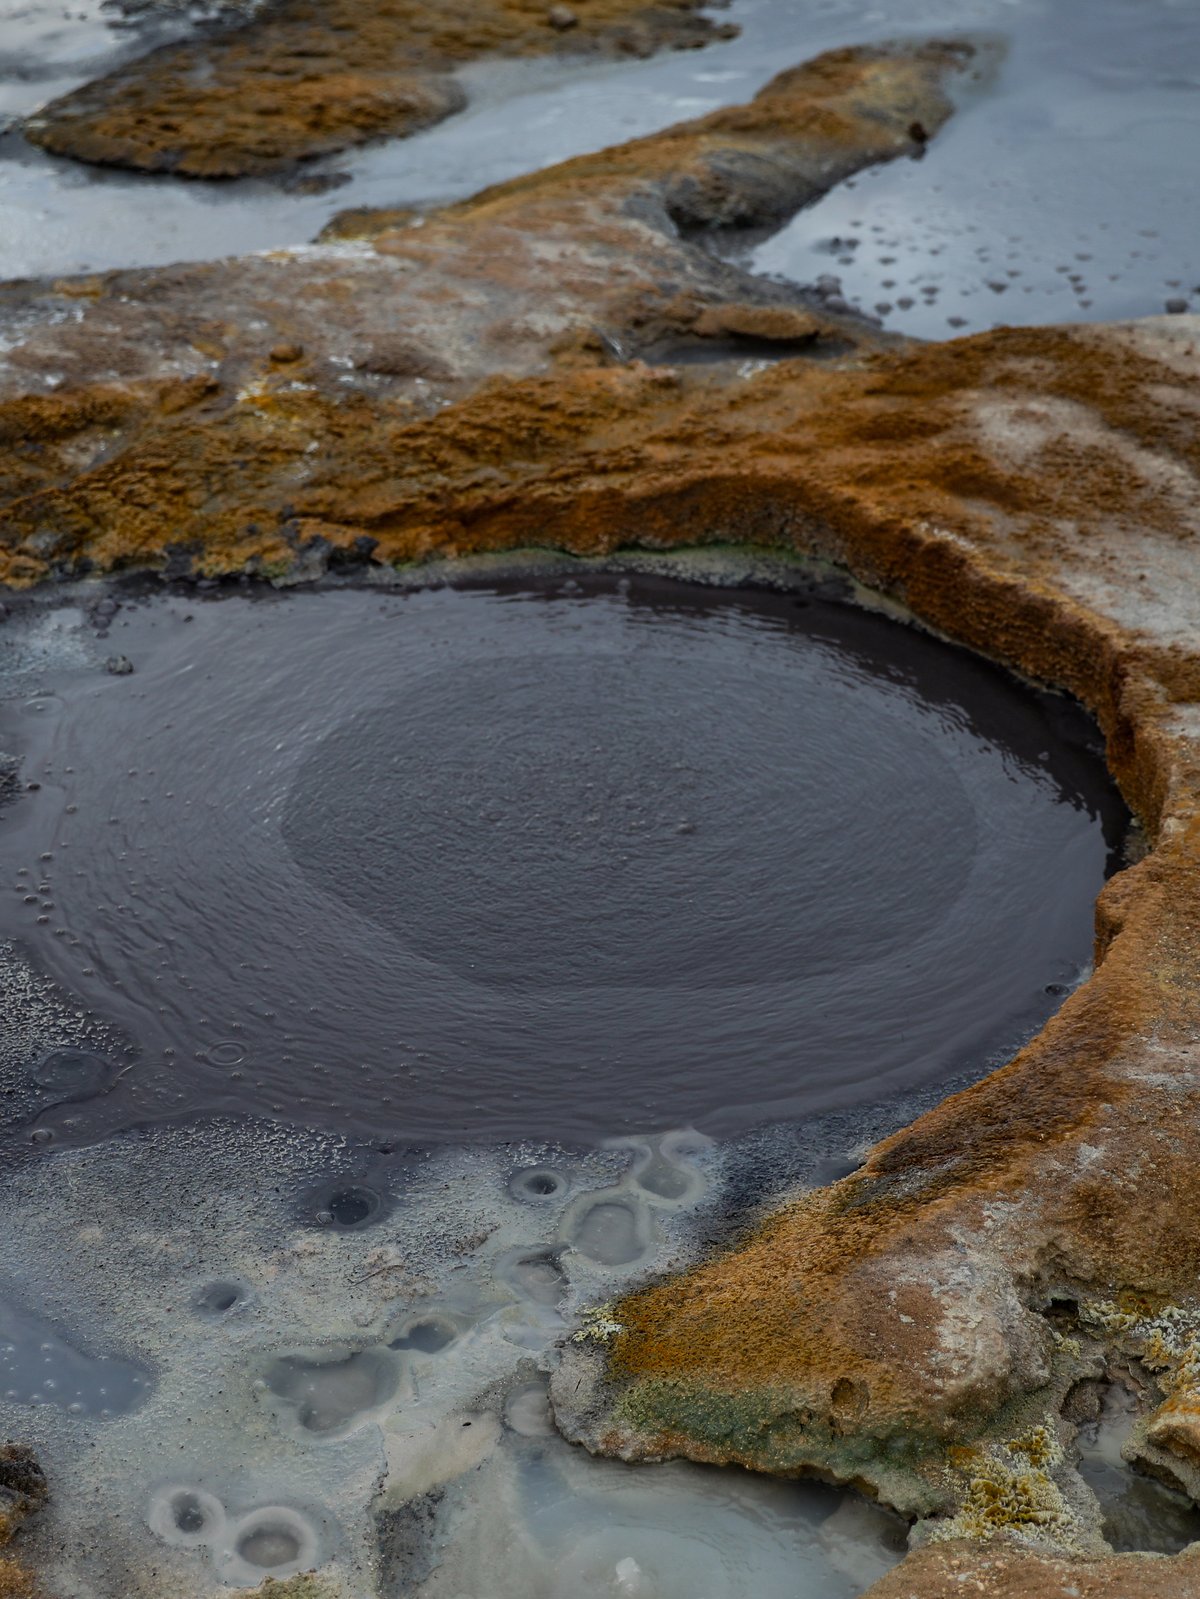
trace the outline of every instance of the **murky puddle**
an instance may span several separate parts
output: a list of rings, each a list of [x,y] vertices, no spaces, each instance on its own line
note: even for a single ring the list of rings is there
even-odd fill
[[[0,712],[0,743],[38,786],[9,811],[0,856],[6,877],[0,929],[123,1041],[52,1062],[13,1089],[46,1137],[204,1111],[259,1113],[408,1140],[601,1136],[687,1122],[714,1136],[906,1093],[1007,1055],[1052,1013],[1089,962],[1093,899],[1119,846],[1122,815],[1087,722],[1062,699],[1028,693],[990,666],[887,619],[810,594],[749,593],[654,578],[584,575],[534,583],[396,594],[360,589],[262,599],[246,593],[93,598],[80,608],[35,609],[5,630],[12,655],[59,642],[64,659]]]
[[[704,50],[612,65],[488,64],[467,71],[471,108],[423,135],[333,157],[313,171],[339,175],[340,188],[320,195],[289,193],[268,184],[207,184],[100,172],[40,155],[13,134],[0,143],[0,277],[202,259],[305,242],[337,211],[348,206],[440,203],[494,182],[745,99],[777,71],[828,48],[904,35],[974,32],[1004,40],[1008,55],[990,88],[969,91],[960,112],[919,163],[903,161],[850,181],[757,251],[755,266],[806,283],[837,277],[835,293],[905,333],[939,338],[996,324],[1099,319],[1157,313],[1197,292],[1189,154],[1200,136],[1200,18],[1190,0],[964,0],[896,0],[885,8],[860,0],[736,0],[725,15],[742,26],[741,38]],[[74,64],[55,9],[51,38],[25,49],[21,75],[0,63],[0,116],[34,109],[30,73],[55,72],[42,99],[101,69],[92,47]],[[15,23],[0,21],[0,52]],[[37,37],[27,20],[18,42]]]
[[[6,1163],[0,1201],[14,1219],[0,1283],[0,1426],[33,1445],[55,1484],[52,1503],[29,1531],[29,1554],[62,1592],[202,1595],[316,1568],[331,1595],[717,1598],[752,1588],[769,1599],[852,1599],[902,1555],[906,1529],[896,1516],[832,1489],[674,1463],[641,1469],[591,1459],[553,1434],[545,1391],[555,1346],[630,1284],[693,1260],[792,1184],[833,1180],[867,1143],[1028,1037],[1086,969],[1093,898],[1119,849],[1125,819],[1081,713],[885,616],[847,605],[816,575],[788,592],[728,585],[749,568],[708,555],[620,573],[572,567],[408,593],[359,587],[290,595],[96,586],[14,605],[1,633],[9,787],[3,834]]]
[[[1200,1510],[1187,1496],[1161,1481],[1132,1471],[1122,1453],[1140,1411],[1144,1411],[1131,1390],[1119,1383],[1095,1386],[1087,1416],[1082,1421],[1077,1440],[1080,1475],[1094,1493],[1103,1511],[1103,1535],[1117,1552],[1146,1550],[1173,1555],[1200,1538]]]

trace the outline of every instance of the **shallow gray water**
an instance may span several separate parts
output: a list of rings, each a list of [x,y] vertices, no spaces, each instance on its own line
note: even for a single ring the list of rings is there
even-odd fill
[[[852,1599],[904,1553],[906,1525],[896,1515],[829,1488],[675,1463],[644,1468],[597,1460],[553,1434],[545,1375],[583,1309],[619,1294],[642,1274],[686,1263],[738,1199],[729,1182],[737,1159],[692,1132],[618,1141],[590,1152],[523,1143],[487,1150],[393,1151],[263,1123],[199,1121],[4,1163],[0,1199],[6,1216],[38,1220],[9,1230],[5,1261],[12,1293],[37,1311],[1,1325],[0,1353],[42,1372],[51,1354],[63,1396],[118,1369],[138,1374],[141,1387],[105,1405],[38,1401],[28,1382],[0,1382],[0,1427],[35,1448],[54,1484],[50,1503],[22,1539],[50,1591],[116,1599],[139,1593],[201,1599],[315,1566],[334,1592],[362,1599],[721,1599],[750,1590],[763,1599]],[[587,1218],[617,1207],[637,1218],[638,1254],[618,1261],[597,1259]],[[320,1223],[315,1205],[370,1185],[379,1204],[361,1221]]]
[[[0,930],[125,1043],[52,1049],[24,1065],[40,1136],[94,1134],[136,1119],[236,1109],[418,1142],[539,1136],[585,1138],[686,1122],[716,1134],[910,1093],[1006,1055],[1056,1008],[1089,961],[1093,903],[1124,823],[1087,721],[1064,701],[1026,692],[997,670],[885,618],[808,595],[722,590],[653,578],[596,576],[404,595],[355,590],[277,597],[127,597],[119,611],[33,613],[5,630],[13,656],[41,648],[44,664],[0,714],[0,739],[39,786],[10,807],[0,852],[6,883]],[[617,1213],[592,1218],[597,1259],[638,1247]],[[46,629],[75,664],[51,668]],[[101,669],[112,652],[133,661],[131,676]]]
[[[1190,1499],[1154,1478],[1134,1472],[1122,1456],[1122,1448],[1131,1434],[1139,1407],[1132,1393],[1117,1382],[1102,1389],[1096,1419],[1082,1427],[1077,1439],[1080,1475],[1098,1499],[1103,1512],[1103,1535],[1117,1552],[1143,1550],[1172,1555],[1200,1539],[1200,1512]]]
[[[753,254],[756,270],[808,283],[824,275],[837,276],[844,297],[897,332],[934,339],[999,325],[1121,319],[1200,305],[1200,233],[1192,197],[1189,151],[1200,147],[1200,8],[1171,0],[1138,0],[1135,4],[998,6],[996,19],[1010,43],[994,87],[970,96],[921,161],[899,161],[854,178],[798,217]]]
[[[822,274],[839,275],[850,299],[867,310],[885,304],[888,327],[937,338],[995,323],[1108,318],[1156,313],[1200,284],[1200,254],[1191,193],[1193,152],[1200,144],[1200,11],[1187,0],[889,0],[736,0],[727,13],[744,31],[731,43],[642,62],[571,67],[546,63],[483,66],[468,73],[472,108],[426,134],[333,158],[324,169],[350,174],[345,186],[319,197],[291,195],[265,184],[201,184],[99,172],[40,156],[14,136],[0,143],[0,277],[207,258],[307,241],[336,210],[352,205],[431,204],[589,149],[602,147],[748,97],[775,72],[829,47],[898,36],[978,30],[1008,40],[1009,56],[991,89],[974,95],[920,163],[902,161],[842,187],[758,252],[757,266],[809,283]],[[22,53],[22,78],[0,60],[0,115],[21,113],[97,70],[101,39],[94,21],[63,28],[60,9],[36,0],[0,0],[0,58],[8,36]],[[854,238],[858,245],[835,250],[829,241]],[[31,18],[46,17],[40,44]]]
[[[108,1356],[91,1356],[75,1346],[48,1320],[0,1292],[0,1387],[5,1403],[12,1406],[53,1405],[76,1417],[95,1415],[105,1417],[132,1409],[144,1396],[150,1385],[148,1374],[130,1362]]]

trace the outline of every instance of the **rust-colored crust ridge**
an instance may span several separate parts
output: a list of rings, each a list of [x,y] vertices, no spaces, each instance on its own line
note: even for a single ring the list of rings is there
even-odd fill
[[[1141,1553],[1097,1560],[1047,1558],[1009,1547],[988,1549],[952,1544],[923,1549],[909,1556],[900,1567],[869,1589],[863,1599],[1195,1599],[1200,1593],[1200,1548],[1170,1559]]]
[[[739,31],[701,15],[702,0],[583,0],[571,8],[541,0],[268,0],[249,21],[216,25],[187,41],[165,45],[52,102],[25,124],[29,139],[52,153],[98,164],[198,178],[225,178],[274,174],[374,138],[408,136],[464,108],[467,95],[451,73],[480,58],[535,56],[556,53],[648,56],[661,48],[696,48]]]
[[[715,339],[819,359],[888,343],[864,325],[721,261],[684,234],[778,221],[852,170],[921,149],[912,128],[932,134],[951,113],[945,82],[974,63],[969,46],[951,44],[838,51],[778,77],[749,104],[486,192],[474,200],[425,216],[354,216],[359,237],[224,262],[0,286],[0,579],[15,584],[84,565],[101,570],[192,558],[198,571],[309,571],[327,544],[345,558],[362,538],[376,539],[378,560],[407,560],[457,549],[456,519],[513,473],[541,475],[582,448],[606,450],[605,427],[640,436],[648,410],[664,416],[712,390],[720,407],[738,368],[724,363],[689,377],[630,358],[705,351]],[[497,548],[530,535],[515,528],[489,540]]]
[[[0,1549],[6,1550],[26,1519],[37,1512],[45,1502],[48,1494],[46,1479],[39,1465],[26,1448],[10,1441],[0,1446]],[[0,1599],[46,1599],[34,1575],[18,1558],[6,1553],[0,1556]]]
[[[672,1454],[855,1483],[918,1519],[923,1549],[888,1579],[879,1599],[916,1592],[1055,1594],[1067,1552],[1081,1594],[1197,1593],[1194,1555],[1162,1562],[1109,1555],[1095,1501],[1072,1466],[1075,1430],[1086,1395],[1119,1380],[1142,1406],[1128,1456],[1200,1499],[1200,564],[1200,318],[992,332],[929,347],[903,345],[788,287],[756,280],[700,248],[705,228],[776,221],[830,175],[910,150],[948,114],[944,80],[970,59],[962,46],[839,51],[777,80],[750,106],[506,185],[437,214],[346,218],[339,239],[237,262],[7,287],[0,294],[0,570],[13,586],[84,572],[257,573],[282,583],[534,546],[589,556],[730,542],[834,561],[947,636],[1080,697],[1099,718],[1111,767],[1144,827],[1151,853],[1110,882],[1097,905],[1096,973],[1012,1063],[875,1148],[860,1171],[828,1189],[789,1197],[723,1254],[627,1296],[567,1347],[554,1389],[560,1426],[589,1447],[644,1460]]]

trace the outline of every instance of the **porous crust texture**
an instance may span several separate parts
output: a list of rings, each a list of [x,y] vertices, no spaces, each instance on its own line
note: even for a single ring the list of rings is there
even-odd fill
[[[0,1446],[0,1549],[7,1549],[28,1516],[36,1512],[47,1499],[47,1484],[44,1474],[29,1450],[18,1443],[10,1441]],[[34,1573],[17,1558],[7,1553],[0,1556],[0,1599],[46,1599]]]
[[[969,46],[946,44],[840,51],[782,75],[750,104],[517,181],[436,213],[352,213],[316,246],[235,262],[10,286],[0,292],[0,575],[15,588],[60,575],[139,569],[182,575],[257,574],[281,584],[538,546],[587,556],[712,544],[747,545],[834,562],[944,635],[1080,698],[1100,721],[1110,766],[1146,834],[1146,856],[1111,880],[1098,901],[1094,974],[1013,1062],[874,1148],[859,1171],[830,1187],[784,1197],[729,1249],[615,1304],[566,1349],[553,1387],[559,1426],[589,1448],[640,1461],[676,1456],[856,1484],[917,1520],[917,1550],[873,1592],[877,1597],[1200,1594],[1196,1557],[1113,1556],[1071,1450],[1084,1394],[1118,1381],[1141,1406],[1128,1457],[1200,1499],[1200,427],[1200,319],[1177,316],[1120,325],[1009,329],[924,347],[888,339],[822,298],[753,278],[703,247],[721,229],[770,226],[856,167],[921,149],[949,113],[947,78],[978,67]]]
[[[1154,1599],[1192,1599],[1200,1590],[1200,1552],[1190,1551],[1171,1559],[1137,1554],[1094,1560],[1049,1558],[1010,1548],[980,1550],[977,1546],[945,1545],[920,1550],[910,1555],[898,1569],[871,1588],[863,1599]]]

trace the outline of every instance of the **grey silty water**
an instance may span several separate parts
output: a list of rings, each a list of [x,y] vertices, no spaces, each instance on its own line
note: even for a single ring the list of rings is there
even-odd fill
[[[232,1110],[419,1141],[535,1136],[584,1138],[686,1122],[718,1135],[916,1091],[1008,1053],[1059,1005],[1089,961],[1093,901],[1120,841],[1123,816],[1086,720],[1064,701],[1031,694],[993,668],[885,618],[815,596],[712,589],[636,575],[403,595],[351,590],[268,599],[127,598],[122,610],[46,614],[79,657],[96,627],[92,663],[49,669],[2,709],[0,739],[39,786],[10,806],[0,854],[6,879],[0,929],[127,1044],[28,1063],[40,1136],[101,1133],[134,1120]],[[114,647],[137,668],[130,676],[102,670]]]
[[[97,172],[39,155],[14,134],[0,144],[0,277],[195,260],[303,243],[343,206],[439,203],[508,177],[747,98],[779,69],[832,47],[896,36],[975,31],[1004,40],[1008,52],[989,87],[972,94],[921,163],[900,162],[844,186],[759,250],[756,266],[807,283],[825,274],[841,277],[846,298],[901,332],[939,338],[1005,321],[1035,323],[1151,314],[1192,296],[1200,279],[1192,189],[1192,153],[1200,142],[1200,13],[1184,0],[896,0],[884,7],[857,0],[736,0],[726,14],[743,28],[740,39],[699,51],[616,65],[482,64],[465,74],[473,101],[467,112],[418,137],[334,156],[322,168],[349,175],[344,186],[321,196],[299,196],[262,183],[218,185]],[[6,33],[18,42],[22,73],[0,67],[0,114],[16,115],[101,69],[105,40],[99,20],[64,28],[57,8],[38,32],[36,4],[0,20],[0,58]],[[128,52],[129,39],[110,30],[111,42]]]

